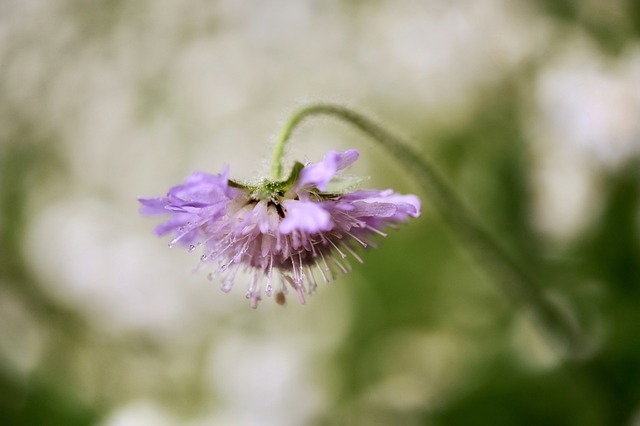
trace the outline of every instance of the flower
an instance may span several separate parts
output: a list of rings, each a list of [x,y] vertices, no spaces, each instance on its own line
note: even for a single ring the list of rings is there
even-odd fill
[[[220,275],[223,291],[230,291],[239,270],[250,270],[250,279],[246,296],[254,309],[261,298],[262,285],[265,280],[264,291],[267,296],[274,294],[278,304],[284,304],[288,285],[296,291],[300,303],[305,303],[305,293],[310,294],[317,288],[317,277],[328,283],[338,273],[346,273],[351,269],[348,258],[363,262],[356,250],[356,246],[369,247],[372,235],[387,236],[381,229],[420,215],[420,200],[414,195],[399,195],[390,190],[358,190],[351,192],[341,190],[336,174],[356,161],[360,154],[354,148],[343,152],[330,151],[319,163],[305,165],[296,162],[288,179],[283,181],[263,180],[255,185],[240,183],[229,179],[228,166],[218,175],[196,172],[181,185],[171,188],[165,197],[139,198],[143,215],[170,215],[169,219],[155,228],[156,235],[173,234],[169,247],[180,244],[193,251],[198,247],[203,247],[201,262],[205,264],[215,263],[214,271],[209,274],[209,280]],[[280,276],[280,280],[274,280],[274,269]]]

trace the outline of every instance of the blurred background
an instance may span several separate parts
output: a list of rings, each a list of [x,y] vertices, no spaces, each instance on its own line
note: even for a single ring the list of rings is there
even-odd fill
[[[640,425],[640,3],[633,0],[469,0],[189,1],[1,0],[0,11],[0,423],[8,425],[499,425]],[[365,185],[421,195],[424,214],[379,243],[381,248],[363,253],[365,265],[323,287],[303,307],[291,300],[284,309],[267,298],[255,312],[248,308],[242,278],[228,295],[202,273],[193,273],[200,255],[173,248],[150,233],[156,221],[139,217],[136,196],[160,196],[195,170],[217,173],[228,163],[235,179],[266,175],[273,137],[293,110],[311,101],[330,101],[352,106],[408,137],[421,155],[433,161],[479,219],[515,258],[533,272],[558,304],[582,327],[590,345],[579,357],[567,357],[527,313],[513,305],[452,234],[404,169],[352,128],[328,119],[309,120],[294,136],[286,159],[317,162],[329,149],[359,148],[362,159],[348,173],[372,177]]]

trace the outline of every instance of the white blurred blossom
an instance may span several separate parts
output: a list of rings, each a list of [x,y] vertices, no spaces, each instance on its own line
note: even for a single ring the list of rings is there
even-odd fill
[[[630,48],[628,54],[616,59],[602,56],[591,44],[580,37],[573,37],[566,41],[565,45],[543,69],[537,82],[535,92],[536,118],[531,124],[531,134],[535,165],[534,198],[536,202],[536,222],[539,228],[550,235],[564,240],[578,233],[598,213],[599,181],[599,170],[622,167],[628,159],[640,153],[640,58],[640,45]]]
[[[226,419],[227,424],[277,426],[308,424],[326,404],[326,397],[318,386],[310,382],[315,370],[314,364],[319,361],[313,357],[312,347],[298,345],[296,340],[273,336],[252,337],[248,336],[231,336],[220,341],[212,352],[209,374],[210,385],[220,399],[221,408],[216,412],[216,417]]]
[[[149,400],[138,400],[130,403],[119,408],[110,414],[105,420],[101,422],[100,426],[172,426],[178,424],[177,420],[165,409],[159,405]]]

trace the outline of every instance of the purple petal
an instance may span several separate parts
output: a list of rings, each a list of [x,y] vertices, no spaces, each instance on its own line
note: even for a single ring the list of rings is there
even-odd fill
[[[200,172],[195,172],[185,180],[184,184],[178,185],[173,187],[168,191],[167,196],[169,203],[175,206],[183,206],[200,207],[238,196],[238,189],[228,186],[228,176],[229,168],[226,166],[221,174],[216,175]]]
[[[309,201],[287,200],[283,203],[286,210],[286,215],[280,224],[280,232],[284,234],[289,234],[296,230],[311,233],[315,233],[323,231],[328,231],[332,229],[330,214],[317,203]]]
[[[164,209],[167,204],[166,199],[162,197],[157,197],[155,198],[147,198],[149,199],[142,198],[138,198],[138,200],[141,204],[140,209],[140,213],[144,215],[149,215],[166,214],[168,210]]]
[[[176,215],[164,222],[154,228],[154,233],[159,236],[162,236],[173,231],[177,231],[188,223],[192,221],[191,215]]]
[[[353,163],[358,159],[359,155],[358,151],[353,148],[343,152],[331,151],[325,155],[322,161],[317,163],[306,166],[301,170],[299,178],[296,184],[296,190],[303,188],[312,188],[316,187],[322,191],[326,190],[328,184],[338,171],[347,167]]]
[[[342,197],[341,201],[345,202],[362,209],[362,203],[374,205],[378,204],[395,206],[396,211],[389,216],[394,220],[404,221],[408,216],[414,217],[419,217],[421,213],[421,203],[417,196],[411,194],[405,195],[396,194],[390,189],[381,191],[371,190],[363,190],[348,194]],[[386,217],[381,209],[381,214],[375,214],[372,216]]]
[[[254,213],[258,226],[258,228],[262,234],[267,234],[270,230],[270,222],[268,212],[268,208],[265,202],[259,202],[254,209]]]
[[[354,209],[350,211],[350,214],[355,217],[365,216],[376,217],[388,218],[394,216],[398,210],[397,206],[390,203],[361,201],[355,202],[353,204]]]
[[[244,217],[244,219],[239,219],[238,223],[234,226],[242,235],[246,235],[246,233],[259,232],[262,234],[266,234],[270,233],[275,234],[278,228],[277,225],[278,221],[277,214],[275,211],[270,215],[269,208],[266,202],[262,201],[254,205],[246,205],[236,212],[235,215],[239,218]],[[274,227],[272,215],[275,215],[276,224]]]
[[[244,191],[228,186],[228,167],[225,167],[224,171],[218,175],[197,172],[188,177],[183,184],[172,187],[168,192],[166,197],[146,198],[139,198],[141,214],[152,215],[166,214],[170,217],[153,230],[159,236],[174,232],[175,240],[183,244],[188,244],[200,237],[202,232],[199,225],[215,223],[223,214],[228,203],[234,199],[244,196]]]

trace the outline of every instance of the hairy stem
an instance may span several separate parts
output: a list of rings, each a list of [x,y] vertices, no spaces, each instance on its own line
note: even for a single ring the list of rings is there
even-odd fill
[[[563,352],[568,356],[579,357],[585,353],[585,343],[577,326],[568,315],[549,299],[541,286],[526,269],[517,263],[477,221],[469,212],[452,189],[445,182],[430,162],[424,159],[402,139],[363,115],[343,106],[324,103],[317,103],[301,108],[290,117],[276,141],[271,168],[272,179],[277,180],[281,178],[282,170],[281,161],[285,145],[296,128],[306,119],[313,116],[330,116],[350,124],[369,136],[400,162],[421,186],[434,206],[476,259],[499,286],[512,303],[530,309],[538,320],[555,341],[562,345]]]

